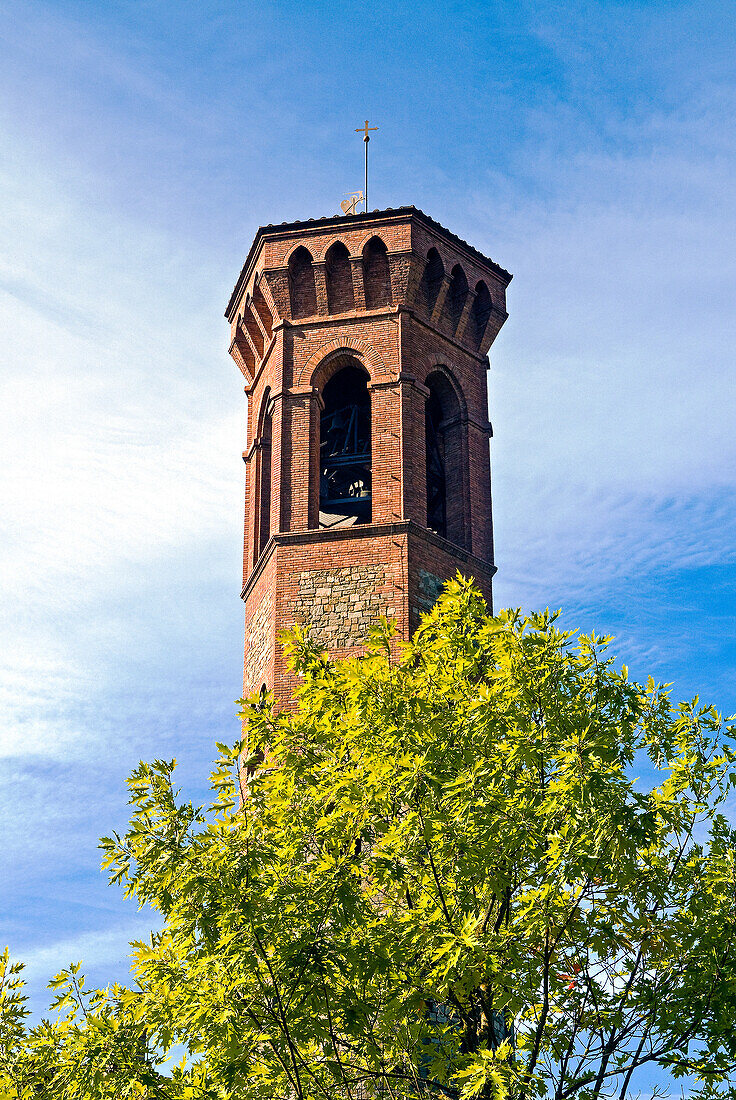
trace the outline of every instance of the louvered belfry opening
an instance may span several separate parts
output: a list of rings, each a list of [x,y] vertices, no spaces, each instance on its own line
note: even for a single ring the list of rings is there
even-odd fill
[[[323,407],[320,419],[320,527],[340,527],[371,522],[371,408],[367,374],[355,363],[349,362],[329,378],[322,393]]]

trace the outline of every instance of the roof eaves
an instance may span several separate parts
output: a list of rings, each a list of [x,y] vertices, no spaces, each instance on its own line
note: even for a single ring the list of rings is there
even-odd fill
[[[271,223],[258,229],[229,300],[225,313],[227,320],[232,320],[232,313],[245,281],[249,275],[251,266],[265,237],[291,233],[303,229],[328,226],[333,224],[362,222],[367,223],[378,218],[384,218],[388,215],[415,216],[455,244],[459,246],[487,266],[508,285],[513,276],[490,258],[436,221],[419,208],[411,205],[395,208],[357,213],[353,215],[337,215],[291,222],[284,222],[275,225]]]

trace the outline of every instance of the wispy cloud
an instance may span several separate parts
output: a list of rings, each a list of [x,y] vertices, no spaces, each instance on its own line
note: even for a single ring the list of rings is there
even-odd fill
[[[90,968],[96,968],[101,965],[125,963],[129,955],[129,943],[137,939],[146,940],[154,924],[150,919],[138,921],[97,932],[90,932],[32,949],[24,954],[21,960],[24,964],[24,976],[30,981],[48,980],[71,963],[82,961]]]
[[[129,943],[135,940],[146,941],[157,921],[138,919],[98,931],[94,931],[44,944],[14,955],[24,966],[22,976],[26,983],[31,1008],[36,1018],[47,1015],[55,994],[46,987],[54,976],[74,963],[82,961],[82,971],[90,988],[108,985],[117,982],[124,985],[131,983]]]
[[[8,475],[0,482],[0,567],[10,581],[0,596],[5,638],[2,657],[0,756],[22,754],[65,755],[97,740],[89,726],[90,702],[110,692],[150,627],[139,623],[136,597],[162,569],[175,574],[194,555],[232,575],[233,621],[239,618],[236,596],[242,495],[242,391],[223,354],[219,313],[212,299],[212,270],[207,256],[188,266],[189,283],[174,268],[185,261],[168,239],[100,207],[86,207],[72,187],[56,189],[47,169],[21,147],[17,172],[7,167],[0,181],[0,210],[6,254],[0,268],[0,324],[4,332],[5,369],[0,387],[0,461]],[[155,256],[159,294],[166,283],[175,290],[156,301],[145,290]],[[114,651],[127,634],[130,644],[126,655]],[[153,613],[164,620],[169,612],[163,605]],[[202,320],[202,298],[208,301],[206,322]],[[158,591],[171,595],[167,582]]]
[[[513,271],[507,324],[492,351],[491,404],[499,604],[567,606],[575,623],[617,633],[619,653],[645,671],[673,666],[686,692],[697,678],[715,695],[729,695],[730,640],[723,618],[733,599],[728,570],[736,544],[736,391],[733,384],[736,213],[732,195],[735,151],[732,19],[726,5],[467,3],[402,11],[382,0],[345,15],[298,4],[72,5],[10,1],[1,49],[0,316],[3,370],[0,386],[0,502],[3,646],[0,661],[0,872],[5,888],[4,924],[43,977],[78,955],[105,962],[122,958],[134,919],[98,873],[97,835],[126,820],[124,777],[140,756],[179,756],[187,789],[202,789],[214,739],[234,736],[243,628],[239,600],[244,405],[241,380],[228,358],[222,309],[257,222],[331,213],[362,170],[351,117],[377,116],[373,190],[382,206],[413,201]]]

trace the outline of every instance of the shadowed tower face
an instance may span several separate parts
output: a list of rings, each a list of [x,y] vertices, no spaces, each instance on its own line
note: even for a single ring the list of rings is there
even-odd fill
[[[245,378],[248,403],[243,580],[245,611],[245,694],[266,686],[287,704],[296,687],[282,656],[278,634],[296,623],[308,624],[316,641],[336,658],[361,652],[367,628],[382,615],[396,619],[400,635],[408,638],[422,612],[431,607],[443,582],[458,571],[473,577],[491,604],[494,567],[490,482],[487,353],[506,316],[507,272],[413,207],[260,228],[227,307],[232,355]]]

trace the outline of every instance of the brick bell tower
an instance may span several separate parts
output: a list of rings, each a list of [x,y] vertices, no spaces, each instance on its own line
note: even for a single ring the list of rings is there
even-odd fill
[[[487,387],[488,349],[506,319],[505,296],[510,274],[413,206],[259,228],[227,307],[232,355],[245,378],[248,403],[243,584],[245,611],[244,694],[268,687],[284,703],[293,697],[295,684],[277,642],[281,629],[308,622],[316,640],[335,658],[359,654],[367,627],[383,615],[397,620],[400,635],[408,638],[422,612],[431,607],[443,582],[459,571],[473,577],[491,605],[494,574]]]

